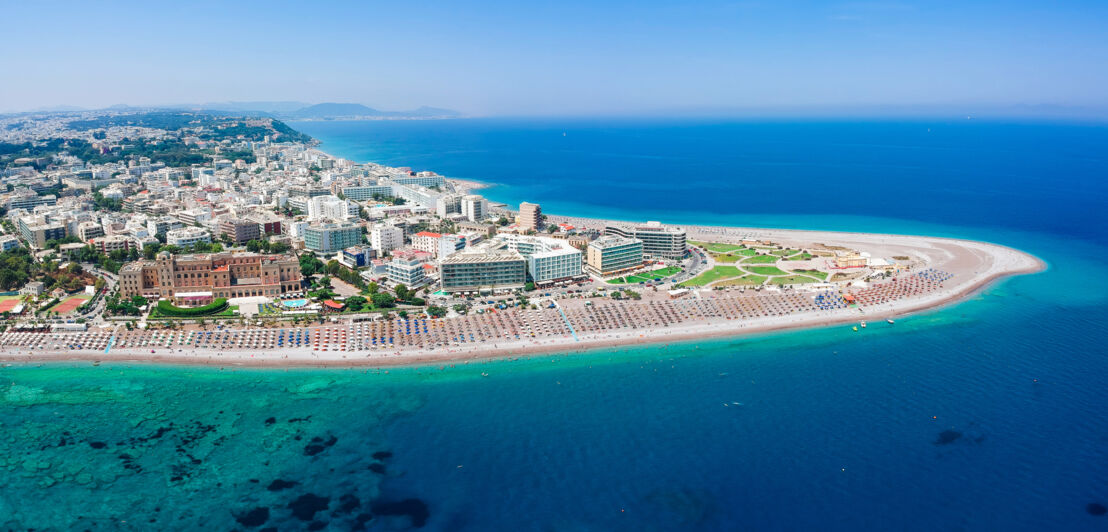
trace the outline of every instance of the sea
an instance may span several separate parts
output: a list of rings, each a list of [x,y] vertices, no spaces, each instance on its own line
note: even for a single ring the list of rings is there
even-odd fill
[[[336,156],[493,183],[481,193],[498,203],[539,202],[546,213],[674,223],[923,234],[986,240],[1028,251],[1048,263],[1047,271],[1002,280],[961,303],[854,331],[847,326],[476,363],[388,369],[258,369],[81,363],[4,366],[0,373],[0,530],[406,530],[495,531],[848,530],[1108,530],[1108,217],[1108,128],[1104,124],[956,119],[924,120],[478,119],[291,123]]]

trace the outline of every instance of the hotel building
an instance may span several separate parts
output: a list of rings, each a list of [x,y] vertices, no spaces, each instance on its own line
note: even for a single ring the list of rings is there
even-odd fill
[[[526,259],[517,252],[505,250],[472,251],[468,250],[451,255],[440,262],[441,289],[445,291],[454,292],[504,291],[524,288],[526,281]]]
[[[643,254],[652,258],[659,259],[682,260],[687,253],[686,231],[680,228],[665,226],[655,221],[650,221],[643,225],[630,226],[610,225],[605,228],[604,234],[641,240],[643,244]]]
[[[306,249],[321,253],[332,253],[364,242],[361,227],[351,224],[343,224],[325,223],[323,224],[313,224],[303,228],[303,237]]]
[[[508,244],[508,249],[520,253],[527,260],[527,272],[530,279],[537,285],[548,285],[556,282],[573,280],[583,276],[583,255],[581,251],[571,246],[565,241],[547,237],[527,236],[506,234],[497,238]]]
[[[531,230],[537,231],[542,229],[542,215],[541,206],[538,204],[523,202],[520,205],[519,222],[519,228],[526,231]]]
[[[643,263],[643,242],[639,240],[610,235],[602,237],[588,244],[586,264],[590,272],[605,277],[625,272],[641,267]]]

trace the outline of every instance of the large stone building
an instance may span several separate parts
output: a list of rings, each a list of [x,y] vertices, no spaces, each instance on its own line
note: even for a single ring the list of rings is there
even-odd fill
[[[199,254],[174,256],[162,251],[154,261],[136,261],[124,265],[119,274],[119,291],[124,298],[139,295],[156,298],[172,298],[179,304],[203,304],[217,298],[260,296],[273,297],[300,290],[302,277],[298,259],[292,255],[269,255],[250,253],[229,253]]]
[[[684,258],[687,252],[686,231],[680,228],[665,226],[654,220],[642,225],[607,225],[603,234],[635,239],[642,241],[644,255],[657,259],[679,260]]]

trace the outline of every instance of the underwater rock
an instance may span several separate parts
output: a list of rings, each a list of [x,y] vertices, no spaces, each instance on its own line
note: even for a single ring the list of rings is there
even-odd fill
[[[269,509],[266,507],[260,507],[252,509],[248,512],[240,514],[233,514],[236,521],[241,525],[247,527],[258,527],[268,521],[269,517]]]
[[[952,443],[956,441],[962,437],[962,433],[957,431],[947,429],[941,432],[933,443],[936,445],[946,445]]]
[[[391,458],[394,454],[390,451],[377,451],[372,454],[372,458],[375,460],[382,461]]]
[[[317,512],[324,511],[328,508],[329,498],[315,495],[310,492],[299,497],[286,506],[292,510],[293,515],[302,521],[311,521]]]
[[[385,516],[406,516],[410,518],[413,527],[420,528],[424,526],[429,516],[429,511],[425,502],[419,499],[411,498],[393,502],[378,502],[373,504],[371,508],[372,513]]]
[[[373,463],[369,465],[366,468],[374,473],[381,475],[384,475],[386,472],[385,465],[377,463]]]
[[[279,491],[293,487],[299,484],[295,481],[287,481],[280,479],[276,479],[267,486],[267,490],[273,492]]]
[[[347,514],[352,512],[360,506],[360,500],[354,494],[344,494],[339,498],[340,505],[336,512],[341,513],[345,513]]]
[[[1094,502],[1090,503],[1086,506],[1086,511],[1091,515],[1098,516],[1102,516],[1108,513],[1108,509],[1105,505],[1098,503]]]

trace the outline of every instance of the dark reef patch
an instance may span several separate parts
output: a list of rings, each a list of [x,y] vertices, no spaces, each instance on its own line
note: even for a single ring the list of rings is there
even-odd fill
[[[89,446],[94,449],[102,449],[106,447],[106,443],[98,441],[92,441],[94,442],[89,442]]]
[[[1108,513],[1108,507],[1102,504],[1095,502],[1091,502],[1086,507],[1086,511],[1091,515],[1098,516],[1102,516]]]
[[[954,442],[961,438],[963,434],[960,432],[948,429],[941,432],[933,443],[936,445],[946,445]]]
[[[304,452],[305,456],[313,456],[333,446],[337,441],[337,437],[332,435],[326,440],[320,437],[313,437],[310,444],[305,447]]]
[[[257,527],[267,522],[269,518],[269,509],[266,507],[257,507],[247,512],[238,514],[234,514],[234,517],[239,524],[245,527]]]
[[[276,479],[267,486],[267,490],[273,492],[279,491],[290,488],[295,487],[299,483],[295,481],[288,481],[281,479]]]
[[[288,508],[292,510],[293,515],[302,521],[311,521],[317,512],[323,511],[327,510],[330,499],[326,497],[321,497],[308,492],[289,503]]]
[[[378,502],[373,504],[371,508],[372,513],[385,516],[406,516],[410,518],[413,527],[420,528],[424,526],[429,516],[429,511],[425,502],[419,499],[411,498],[393,502]]]
[[[367,466],[367,469],[377,474],[382,475],[386,474],[386,470],[384,465],[379,463],[372,463]]]
[[[372,458],[376,460],[381,461],[391,458],[394,454],[390,451],[377,451],[372,454]]]
[[[268,426],[275,424],[277,420],[276,419],[275,417],[268,417],[264,422],[265,425]]]
[[[336,513],[340,513],[347,514],[351,513],[361,505],[361,503],[357,496],[353,494],[344,494],[339,498],[340,505],[336,511]]]

